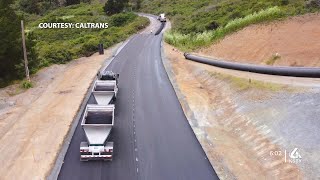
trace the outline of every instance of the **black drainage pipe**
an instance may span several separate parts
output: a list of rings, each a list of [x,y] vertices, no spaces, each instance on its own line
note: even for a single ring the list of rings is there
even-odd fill
[[[161,24],[159,28],[156,32],[155,35],[159,35],[163,29],[165,25],[165,22],[161,22]]]
[[[300,77],[320,78],[320,68],[302,67],[284,67],[280,66],[276,67],[268,66],[256,65],[239,63],[222,61],[214,59],[193,55],[188,53],[184,53],[185,58],[194,61],[214,66],[229,69],[244,71],[257,73],[273,75]]]

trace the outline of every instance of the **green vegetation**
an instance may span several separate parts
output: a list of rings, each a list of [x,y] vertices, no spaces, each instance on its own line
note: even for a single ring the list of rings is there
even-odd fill
[[[171,44],[176,46],[181,49],[186,50],[192,50],[209,44],[224,37],[227,34],[237,31],[250,24],[279,19],[284,17],[320,11],[320,4],[318,0],[258,0],[203,0],[199,1],[185,0],[144,0],[142,6],[142,11],[155,14],[166,13],[172,23],[172,31],[166,35],[166,41]],[[193,42],[186,42],[190,40]]]
[[[103,43],[105,48],[107,48],[114,44],[122,41],[132,34],[146,26],[148,22],[145,18],[139,17],[132,13],[126,13],[116,14],[112,16],[105,16],[102,5],[100,4],[91,5],[85,4],[79,4],[81,5],[76,5],[60,8],[51,12],[47,15],[28,25],[28,29],[37,37],[36,49],[39,54],[40,62],[40,66],[47,66],[54,63],[65,63],[81,56],[89,56],[98,50],[98,44]],[[79,29],[75,28],[69,29],[40,29],[36,27],[43,22],[86,23],[109,23],[109,28],[105,29]]]
[[[288,87],[284,85],[267,82],[243,78],[241,78],[234,76],[225,74],[217,73],[210,73],[212,77],[214,77],[220,79],[225,80],[230,83],[233,87],[240,91],[248,90],[251,89],[255,89],[273,91],[280,91],[284,89],[289,89]]]
[[[24,80],[21,85],[22,88],[27,89],[34,87],[33,86],[32,82],[30,82],[26,80]]]
[[[0,26],[1,24],[0,33],[1,36],[0,41],[0,87],[3,87],[18,79],[22,79],[25,75],[24,70],[20,24],[20,19],[24,19],[26,26],[25,30],[27,39],[26,42],[30,73],[32,74],[36,72],[41,68],[53,64],[65,63],[73,59],[83,56],[88,56],[98,51],[98,44],[103,42],[105,49],[124,40],[139,30],[145,27],[149,22],[147,18],[140,17],[130,12],[122,12],[111,16],[107,16],[102,3],[82,3],[78,4],[79,0],[69,1],[69,4],[74,2],[77,5],[71,5],[64,7],[59,7],[50,9],[43,16],[40,12],[27,13],[24,8],[19,7],[17,3],[10,6],[11,0],[0,0]],[[39,23],[54,23],[52,22],[65,23],[108,23],[108,28],[97,29],[85,28],[80,29],[76,28],[44,29],[39,28]],[[37,8],[40,4],[29,4],[35,1],[30,1],[20,0],[16,2],[24,2],[25,8]],[[36,2],[57,2],[53,1],[40,0]],[[23,87],[29,87],[27,83],[23,83]]]
[[[105,4],[104,9],[106,13],[106,14],[111,15],[122,12],[124,9],[128,4],[128,0],[108,0]]]
[[[271,55],[273,56],[267,60],[266,63],[268,65],[273,65],[277,60],[281,59],[281,56],[278,54],[273,54],[275,55]]]
[[[231,33],[243,28],[251,24],[268,21],[282,17],[283,14],[278,6],[267,9],[259,12],[251,14],[242,18],[238,18],[231,21],[223,27],[219,27],[218,29],[195,34],[181,34],[177,32],[169,32],[165,34],[165,38],[166,42],[184,50],[193,49],[208,45],[215,41],[220,39]]]
[[[14,9],[20,13],[27,15],[33,14],[42,15],[46,14],[48,11],[53,10],[60,7],[65,6],[74,5],[82,3],[89,3],[92,1],[90,0],[45,0],[16,0],[14,5]]]
[[[0,87],[5,86],[15,79],[23,77],[24,71],[22,57],[22,50],[21,45],[22,47],[20,24],[20,18],[16,15],[14,11],[10,6],[12,2],[11,0],[2,0],[0,3],[0,26],[1,24],[0,33]],[[30,69],[33,70],[37,65],[38,60],[35,53],[33,48],[30,48],[30,51],[28,52],[30,64]],[[27,46],[33,46],[33,37],[31,34],[26,41]]]

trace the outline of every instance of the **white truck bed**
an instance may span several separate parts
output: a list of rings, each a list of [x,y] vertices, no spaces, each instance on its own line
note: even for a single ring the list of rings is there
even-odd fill
[[[116,94],[115,91],[93,91],[92,93],[98,105],[109,105],[112,101],[113,100],[116,98]]]
[[[114,105],[87,105],[81,124],[81,125],[84,130],[89,144],[92,145],[100,145],[104,144],[110,133],[114,124]]]
[[[93,87],[92,92],[97,91],[113,91],[117,92],[118,90],[117,84],[116,80],[96,80]]]

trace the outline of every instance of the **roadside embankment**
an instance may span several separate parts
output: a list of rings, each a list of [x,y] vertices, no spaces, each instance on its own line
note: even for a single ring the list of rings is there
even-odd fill
[[[264,24],[251,25],[238,32],[233,34],[214,44],[209,47],[198,50],[197,53],[203,55],[215,58],[220,59],[243,63],[260,64],[274,66],[291,66],[314,67],[320,67],[320,14],[307,14],[302,16],[292,17],[282,21],[278,21]]]
[[[257,74],[223,69],[185,60],[182,52],[167,44],[163,44],[166,58],[164,63],[189,122],[217,173],[221,179],[314,179],[318,178],[320,164],[319,147],[318,143],[320,135],[318,130],[320,126],[318,119],[320,112],[318,106],[320,106],[318,94],[320,90],[318,85],[319,79],[298,78],[284,77]],[[296,148],[301,156],[301,162],[296,163],[290,163],[289,153]],[[275,152],[282,152],[275,156]]]
[[[43,69],[33,76],[32,80],[36,86],[20,94],[11,94],[17,89],[16,85],[5,88],[0,90],[2,106],[0,110],[0,149],[1,153],[0,158],[1,165],[0,169],[1,179],[45,179],[51,168],[54,163],[61,146],[86,92],[100,67],[107,58],[111,56],[111,50],[106,50],[104,55],[95,54],[89,57],[85,57],[77,59],[68,64],[60,65],[55,65]]]

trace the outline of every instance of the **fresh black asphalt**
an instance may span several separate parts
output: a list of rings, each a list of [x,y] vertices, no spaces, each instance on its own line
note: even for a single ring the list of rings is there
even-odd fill
[[[191,128],[185,116],[162,63],[160,51],[161,36],[155,36],[151,34],[138,34],[125,46],[108,67],[107,69],[120,74],[119,83],[119,92],[117,97],[116,106],[115,124],[109,140],[114,142],[113,162],[96,161],[80,162],[79,146],[81,141],[87,141],[79,122],[73,136],[64,160],[58,179],[63,180],[133,180],[137,179],[154,180],[209,180],[218,179],[216,174]],[[94,98],[90,97],[88,103],[94,103]]]

